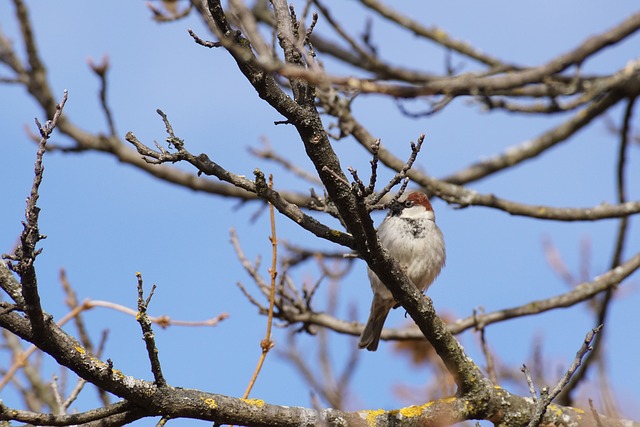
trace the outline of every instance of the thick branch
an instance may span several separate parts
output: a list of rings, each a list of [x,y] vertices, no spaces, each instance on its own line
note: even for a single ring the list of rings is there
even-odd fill
[[[447,398],[417,406],[388,411],[371,411],[347,412],[329,409],[319,412],[313,409],[272,405],[256,399],[245,400],[188,389],[167,386],[159,388],[150,383],[129,377],[85,353],[78,343],[54,325],[49,328],[48,340],[43,340],[34,335],[28,321],[15,313],[0,314],[0,326],[23,338],[36,344],[55,358],[58,363],[71,369],[85,379],[128,400],[131,405],[132,412],[128,412],[127,419],[138,419],[142,416],[163,416],[173,418],[190,418],[213,421],[219,424],[234,424],[252,426],[315,426],[319,424],[334,426],[352,425],[356,426],[375,421],[379,425],[397,425],[400,421],[403,425],[412,426],[448,423],[477,418],[477,408],[464,398]],[[531,407],[531,400],[512,395],[502,388],[491,388],[489,412],[482,418],[491,419],[494,423],[507,421],[506,416],[510,417],[510,425],[523,425]],[[555,406],[544,418],[545,422],[557,424],[570,421],[579,426],[595,426],[593,418],[572,408]],[[17,419],[28,414],[3,410],[0,414],[0,419],[7,420]],[[43,415],[40,419],[44,419],[43,425],[47,425],[47,420],[54,421],[50,425],[65,425],[61,421],[70,421],[71,418],[55,418]],[[120,410],[126,407],[115,404],[110,410]],[[638,426],[630,421],[629,426]],[[78,414],[78,418],[89,415]]]

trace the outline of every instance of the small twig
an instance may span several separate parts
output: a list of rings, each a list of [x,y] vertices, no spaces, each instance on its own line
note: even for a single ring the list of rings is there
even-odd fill
[[[553,271],[569,286],[574,287],[581,281],[572,274],[564,261],[557,247],[552,240],[550,236],[544,236],[542,240],[543,251],[547,262]],[[586,262],[581,256],[581,263]]]
[[[235,22],[255,53],[259,61],[268,62],[277,57],[274,51],[273,52],[263,38],[254,15],[244,3],[242,0],[229,0],[228,13],[230,18],[233,18]]]
[[[67,398],[61,405],[63,411],[66,413],[66,411],[77,398],[87,382],[84,378],[79,378],[76,385]]]
[[[367,188],[367,194],[372,194],[375,189],[375,184],[377,180],[377,171],[379,160],[378,154],[381,142],[380,138],[377,138],[371,146],[372,158],[370,162],[371,166],[371,175],[369,185]]]
[[[356,185],[352,187],[358,197],[363,197],[368,196],[366,192],[368,187],[366,187],[360,178],[359,178],[357,170],[356,170],[349,166],[348,168],[347,168],[350,173],[351,174]]]
[[[412,112],[406,109],[406,108],[402,102],[399,98],[396,103],[401,113],[406,116],[414,119],[427,117],[435,114],[441,111],[455,99],[455,97],[450,95],[445,95],[436,101],[429,101],[430,106],[427,110],[419,112]]]
[[[306,170],[298,166],[293,162],[285,158],[274,151],[268,143],[266,139],[263,139],[264,149],[249,148],[249,152],[257,157],[273,161],[279,164],[287,170],[300,177],[316,185],[322,185],[322,181],[317,176],[310,173]]]
[[[315,282],[311,287],[310,289],[304,288],[303,291],[303,297],[306,303],[306,308],[310,310],[311,310],[311,302],[317,290],[325,277],[325,275],[323,275],[317,280]]]
[[[485,325],[481,322],[476,322],[476,329],[480,334],[480,338],[481,346],[486,362],[486,367],[488,376],[492,383],[497,385],[497,376],[494,363],[493,356],[486,341],[485,331],[486,331]],[[478,310],[474,310],[474,316],[476,316]],[[484,311],[481,308],[480,311]]]
[[[331,251],[324,251],[317,249],[308,248],[297,246],[289,242],[283,242],[284,245],[288,252],[283,262],[287,264],[288,266],[293,267],[311,259],[336,259],[340,260],[345,258],[345,255],[352,255],[350,254],[345,254],[345,251],[341,250]]]
[[[269,307],[267,317],[267,325],[265,337],[260,344],[262,351],[257,365],[249,383],[242,398],[247,399],[256,381],[268,353],[274,347],[274,343],[271,338],[271,334],[275,302],[276,280],[277,274],[277,240],[275,218],[275,211],[273,205],[269,202],[269,207],[271,230],[270,240],[272,247],[272,262],[270,270],[269,268],[270,278]],[[273,176],[269,175],[269,188],[273,191]]]
[[[617,184],[617,200],[621,205],[627,201],[627,185],[625,181],[625,172],[628,156],[627,151],[629,146],[630,132],[633,115],[633,111],[636,100],[636,96],[629,99],[624,115],[622,128],[620,132],[620,144],[618,152],[618,157],[616,178]],[[626,232],[628,227],[629,217],[625,216],[620,219],[616,241],[612,263],[612,269],[621,263],[623,250],[628,237]]]
[[[80,304],[78,301],[77,296],[68,279],[65,270],[61,268],[59,277],[62,287],[66,295],[65,302],[71,310],[75,310]],[[81,343],[88,352],[93,354],[93,344],[90,338],[83,319],[79,311],[78,314],[74,317],[76,326],[78,330],[78,335]]]
[[[152,372],[154,376],[154,383],[159,387],[166,387],[166,382],[163,376],[160,362],[158,356],[158,350],[155,343],[155,338],[151,326],[151,322],[147,314],[147,309],[156,288],[154,284],[146,300],[144,300],[143,282],[141,273],[137,272],[136,274],[137,280],[138,300],[137,298],[138,309],[138,313],[136,317],[141,327],[143,334],[143,339],[145,342]]]
[[[249,292],[244,285],[240,282],[236,282],[236,284],[245,297],[247,298],[249,302],[258,308],[260,313],[265,315],[268,311],[267,307],[266,307],[256,300]]]
[[[113,115],[107,101],[107,74],[110,65],[108,56],[104,55],[101,63],[95,64],[91,58],[88,59],[88,65],[100,80],[100,89],[99,94],[101,106],[106,118],[109,130],[111,136],[116,136],[117,133],[114,120]]]
[[[50,386],[57,408],[55,409],[56,415],[64,415],[65,411],[63,408],[63,403],[62,398],[58,384],[58,376],[54,375],[50,384]]]
[[[417,143],[411,142],[411,154],[400,170],[379,193],[373,196],[369,202],[370,206],[374,206],[395,186],[403,180],[406,182],[402,184],[404,189],[409,181],[405,180],[407,173],[412,167],[420,151],[425,138],[425,134],[421,134],[418,139]]]
[[[46,143],[57,124],[68,97],[68,93],[65,89],[61,102],[56,105],[56,111],[52,119],[42,125],[36,117],[35,121],[41,136],[36,157],[35,172],[30,195],[27,199],[27,206],[25,212],[25,219],[19,245],[13,258],[18,261],[15,270],[21,278],[22,293],[25,303],[25,310],[36,335],[41,335],[45,333],[45,327],[44,314],[41,305],[34,262],[42,249],[36,249],[36,244],[47,236],[40,234],[38,222],[40,209],[37,205],[39,188],[42,182],[44,170],[43,163],[43,157],[46,150]]]
[[[329,173],[336,181],[350,188],[351,186],[349,182],[344,178],[342,177],[337,173],[325,165],[322,170]]]
[[[261,261],[260,257],[252,264],[246,257],[241,247],[236,233],[234,228],[230,229],[231,242],[235,252],[244,269],[251,277],[258,287],[264,296],[269,294],[269,287],[260,275],[258,271]],[[260,303],[255,303],[262,311],[263,307]],[[246,295],[247,294],[241,284],[239,282],[238,284]]]
[[[532,399],[534,403],[538,403],[538,399],[534,384],[529,370],[525,364],[523,364],[521,370],[525,376],[529,389],[530,394]]]
[[[375,57],[375,56],[369,53],[367,48],[363,47],[352,37],[347,32],[332,15],[330,9],[322,4],[319,0],[314,0],[315,5],[316,5],[325,18],[323,22],[327,22],[334,29],[341,39],[348,43],[352,51],[356,53],[363,62],[379,62]]]
[[[161,117],[165,125],[166,131],[169,136],[166,140],[168,144],[169,148],[175,148],[179,152],[184,151],[184,141],[181,139],[175,136],[173,129],[170,123],[166,114],[162,110],[158,109],[156,111]]]
[[[385,210],[395,203],[401,198],[409,183],[410,179],[409,177],[404,177],[402,184],[398,191],[393,195],[393,197],[382,204],[370,205],[370,210],[378,210],[380,209]]]
[[[193,30],[189,29],[188,28],[188,32],[195,42],[200,45],[209,48],[215,48],[223,46],[221,42],[216,42],[206,41],[197,36]]]
[[[545,387],[541,392],[540,400],[536,403],[535,411],[528,426],[529,427],[535,427],[539,426],[549,405],[552,401],[570,381],[571,377],[581,364],[584,356],[590,351],[592,350],[591,343],[595,336],[599,333],[603,326],[600,325],[589,332],[586,336],[571,365],[558,383],[550,392]]]
[[[312,21],[308,28],[307,28],[305,36],[304,43],[308,45],[312,54],[314,51],[311,42],[311,37],[314,29],[318,21],[319,16],[317,12],[312,13]],[[305,13],[306,15],[306,10]]]
[[[597,427],[604,427],[604,425],[601,419],[600,420],[600,416],[594,406],[593,401],[590,397],[588,400],[590,409],[594,419]]]

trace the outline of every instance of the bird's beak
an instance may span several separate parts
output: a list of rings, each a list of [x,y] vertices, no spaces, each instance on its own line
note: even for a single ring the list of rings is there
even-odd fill
[[[397,215],[401,213],[404,207],[403,204],[397,201],[390,206],[390,212],[392,216]]]

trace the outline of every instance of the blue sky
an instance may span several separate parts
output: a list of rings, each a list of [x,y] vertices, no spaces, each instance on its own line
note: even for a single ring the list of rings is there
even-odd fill
[[[45,179],[41,191],[41,231],[47,235],[37,266],[45,309],[60,319],[66,312],[57,273],[64,267],[80,298],[108,300],[134,307],[136,295],[135,271],[142,272],[146,284],[158,286],[150,311],[177,319],[202,320],[227,311],[231,316],[217,328],[171,328],[157,331],[157,343],[168,383],[236,396],[243,393],[258,357],[265,321],[234,286],[237,280],[251,286],[229,244],[229,227],[235,227],[249,259],[270,257],[268,217],[264,214],[252,223],[258,204],[239,206],[229,200],[185,190],[158,181],[101,153],[66,154],[52,153],[45,157]],[[164,140],[164,126],[154,110],[161,108],[192,153],[206,152],[211,158],[233,172],[250,176],[256,167],[275,175],[275,187],[305,190],[309,187],[274,165],[247,156],[247,146],[259,147],[261,136],[300,165],[311,169],[292,127],[272,125],[282,118],[260,100],[224,51],[197,47],[185,30],[192,28],[204,38],[210,38],[196,17],[169,24],[154,24],[143,2],[70,2],[62,3],[30,2],[36,38],[57,98],[70,91],[65,112],[74,123],[91,132],[107,131],[97,98],[98,80],[87,67],[87,59],[110,55],[109,97],[120,137],[131,130],[145,143]],[[556,295],[568,289],[546,264],[541,240],[549,235],[571,269],[578,270],[580,241],[591,240],[591,277],[608,270],[617,222],[567,223],[528,220],[478,206],[458,211],[436,199],[433,204],[448,247],[448,265],[429,292],[438,310],[463,318],[480,306],[490,311]],[[494,55],[524,65],[538,65],[576,45],[590,35],[606,30],[634,11],[631,2],[543,2],[525,11],[520,3],[455,1],[441,4],[401,4],[411,15]],[[440,114],[423,120],[406,120],[388,100],[372,95],[356,98],[353,113],[400,158],[409,155],[408,142],[425,133],[427,138],[417,166],[438,178],[542,133],[569,117],[532,118],[499,113],[487,114],[460,98]],[[588,206],[615,201],[614,168],[618,143],[600,120],[539,158],[470,186],[474,189],[517,201],[562,206]],[[31,183],[36,149],[24,132],[42,113],[22,87],[0,86],[3,108],[0,125],[4,138],[0,174],[5,182],[0,220],[0,252],[10,252],[21,230],[20,222]],[[541,339],[550,372],[559,375],[570,362],[593,322],[585,305],[491,326],[486,337],[504,364],[530,363],[533,340]],[[639,419],[638,371],[632,369],[640,352],[638,324],[638,273],[621,286],[608,325],[607,350],[612,382],[625,415]],[[429,381],[429,370],[412,368],[384,342],[377,353],[363,353],[351,386],[352,408],[392,408],[421,401],[400,400],[391,388],[399,384],[423,385]],[[97,309],[85,314],[96,340],[104,327],[111,330],[105,353],[125,374],[152,379],[135,319],[109,310]],[[443,70],[443,52],[376,19],[374,27],[380,54],[400,64],[435,72]],[[309,406],[309,390],[287,363],[275,354],[270,354],[252,395],[272,403]],[[371,295],[362,261],[358,263],[341,287],[339,312],[344,318],[353,306],[362,322],[367,314]],[[620,69],[640,51],[638,35],[584,63],[584,72],[609,72]],[[307,247],[338,249],[314,238],[281,216],[277,218],[279,238]],[[328,1],[338,20],[358,35],[367,17],[354,2]],[[333,144],[343,161],[367,175],[369,157],[351,140]],[[630,148],[627,173],[629,199],[640,199],[640,149]],[[333,358],[340,367],[356,340],[331,334]],[[0,2],[0,27],[20,45],[10,3]],[[634,217],[624,259],[634,255],[640,246],[638,219]],[[473,333],[460,336],[467,351],[481,365],[485,364]],[[310,265],[294,272],[296,281],[311,281],[319,273]],[[316,337],[299,336],[299,341],[312,361]],[[86,392],[78,410],[88,410],[94,402],[92,392]],[[454,62],[469,71],[476,65],[455,55]],[[388,319],[391,326],[406,322],[398,310]],[[276,346],[286,343],[286,330],[275,330]],[[623,113],[621,104],[608,113],[619,124]],[[327,58],[327,67],[337,73],[350,72]],[[316,30],[326,34],[330,29],[321,19]],[[54,135],[52,142],[64,144],[64,139]],[[320,290],[319,310],[327,287]],[[397,49],[401,41],[412,48]]]

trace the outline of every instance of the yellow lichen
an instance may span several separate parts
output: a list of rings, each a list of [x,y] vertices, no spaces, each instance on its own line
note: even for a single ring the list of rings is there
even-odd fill
[[[554,413],[555,416],[558,417],[563,415],[563,411],[557,406],[553,404],[550,404],[547,409],[549,411],[553,413]]]
[[[113,369],[112,372],[113,375],[119,378],[124,378],[124,373],[123,375],[122,371],[115,369]]]
[[[365,416],[367,423],[371,426],[375,426],[376,422],[375,421],[376,417],[385,413],[386,412],[382,409],[377,409],[379,410],[369,410],[361,411]]]
[[[217,403],[216,402],[213,398],[205,398],[201,397],[205,404],[212,409],[217,409],[218,407]]]
[[[241,399],[241,400],[250,405],[256,406],[260,408],[262,408],[263,407],[265,403],[263,400],[259,399]]]
[[[456,397],[454,396],[450,396],[452,397],[442,398],[444,399],[439,399],[439,401],[445,404],[447,404],[452,403],[456,401]]]
[[[401,408],[399,411],[402,416],[410,418],[419,416],[422,414],[423,406],[419,406],[413,405],[412,406]]]
[[[83,347],[77,346],[75,346],[74,349],[79,353],[84,355],[86,352],[86,351]]]

